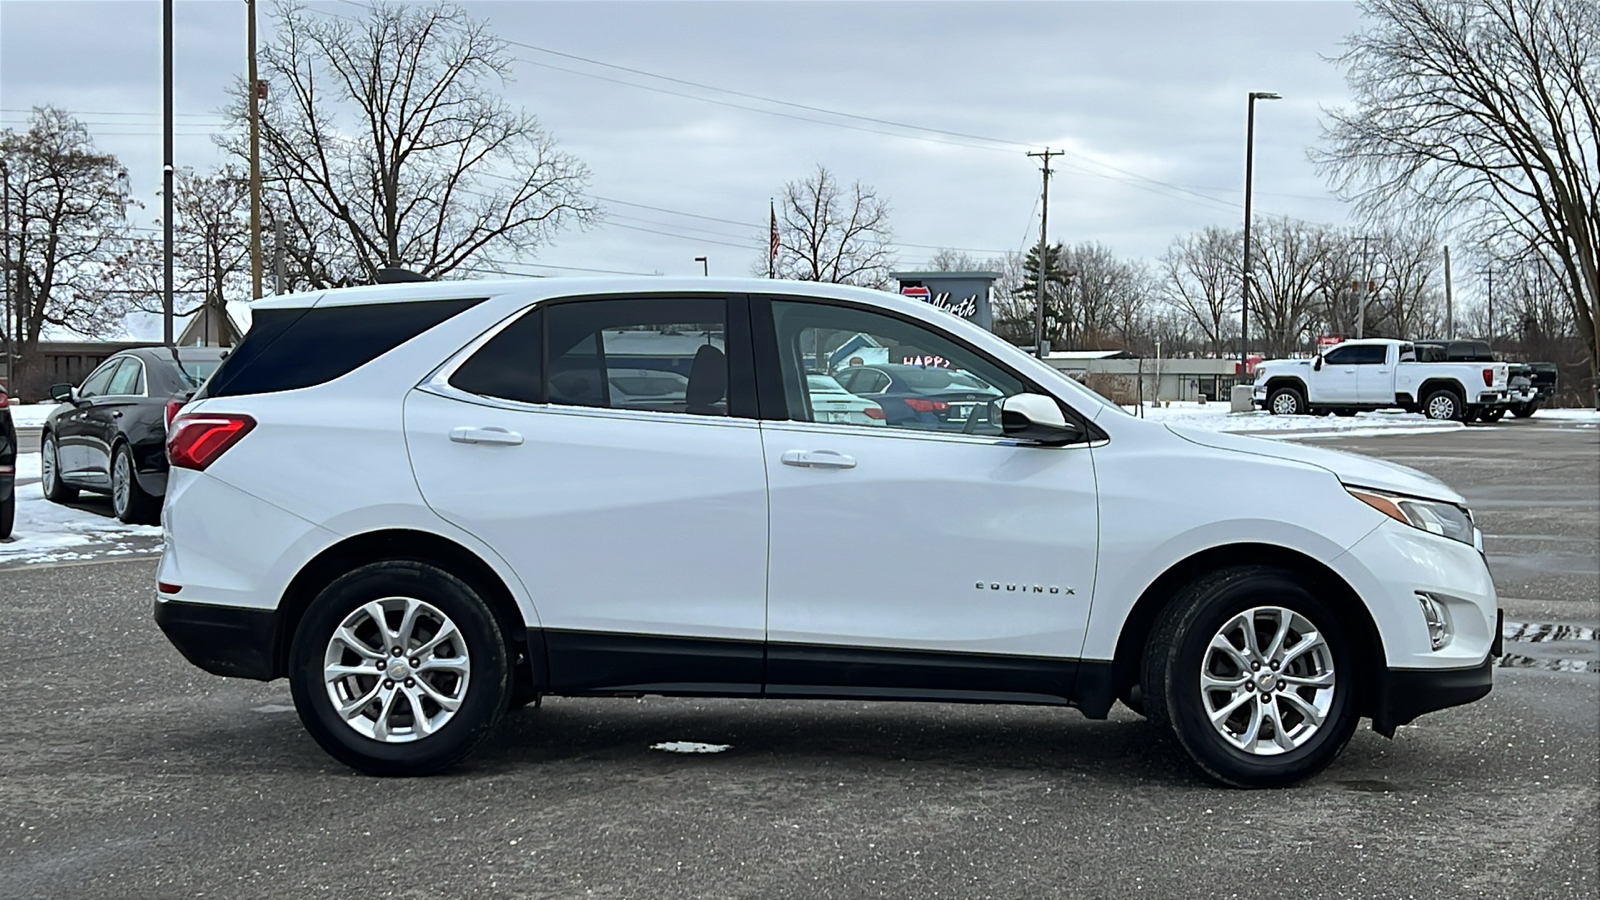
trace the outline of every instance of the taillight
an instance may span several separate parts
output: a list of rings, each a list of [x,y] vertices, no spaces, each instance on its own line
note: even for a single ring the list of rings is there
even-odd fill
[[[1492,368],[1484,368],[1482,371],[1483,382],[1485,386],[1492,386],[1494,375]]]
[[[870,419],[877,420],[886,420],[885,414],[881,407],[874,406],[863,409],[863,413]]]
[[[170,432],[173,420],[175,419],[184,405],[184,401],[180,400],[169,400],[165,406],[164,424],[168,432]]]
[[[907,398],[904,401],[908,407],[917,412],[943,412],[949,409],[949,404],[943,401],[921,399],[919,398]]]
[[[172,466],[202,471],[255,427],[255,420],[247,415],[211,413],[180,414],[172,421],[167,439],[167,457]]]

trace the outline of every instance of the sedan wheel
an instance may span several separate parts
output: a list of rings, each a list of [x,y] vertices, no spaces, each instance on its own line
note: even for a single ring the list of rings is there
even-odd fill
[[[70,501],[78,497],[78,490],[64,484],[61,480],[57,448],[54,435],[48,435],[44,437],[41,447],[41,479],[42,491],[48,500],[59,503]]]
[[[154,524],[159,518],[159,500],[146,492],[138,482],[131,451],[127,444],[121,444],[114,450],[111,477],[111,495],[113,512],[120,521],[131,524]]]

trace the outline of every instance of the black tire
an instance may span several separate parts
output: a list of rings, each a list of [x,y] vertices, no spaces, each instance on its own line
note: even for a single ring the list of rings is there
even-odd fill
[[[1445,387],[1431,392],[1424,398],[1422,410],[1427,419],[1465,421],[1467,410],[1466,405],[1458,393]]]
[[[128,524],[159,524],[161,500],[145,491],[139,483],[135,464],[130,447],[125,443],[119,443],[112,453],[112,508],[117,519]],[[126,492],[118,487],[118,478],[127,478]]]
[[[1352,417],[1357,414],[1357,410],[1346,408],[1339,408],[1333,410],[1334,415],[1341,417]]]
[[[47,500],[57,503],[65,503],[76,499],[79,492],[77,488],[68,486],[62,482],[60,475],[59,456],[56,447],[54,434],[46,432],[41,443],[41,455],[42,469],[41,488]]]
[[[1274,389],[1269,395],[1267,405],[1268,411],[1275,415],[1308,415],[1308,408],[1306,398],[1303,392],[1298,388],[1290,386],[1285,386]]]
[[[1515,404],[1510,407],[1510,410],[1515,417],[1520,418],[1529,418],[1536,412],[1540,404],[1538,400],[1528,402]]]
[[[10,537],[14,527],[16,504],[16,498],[15,489],[13,488],[10,495],[4,500],[0,500],[0,541]]]
[[[1248,788],[1281,787],[1303,780],[1326,768],[1346,746],[1359,721],[1358,692],[1363,688],[1350,633],[1336,615],[1288,571],[1266,567],[1244,566],[1215,571],[1189,584],[1161,614],[1149,638],[1141,667],[1145,714],[1159,729],[1170,729],[1193,763],[1208,777],[1228,786]],[[1202,667],[1213,664],[1207,655],[1213,637],[1240,614],[1262,606],[1286,610],[1309,621],[1326,645],[1323,657],[1335,679],[1323,720],[1292,749],[1271,753],[1248,752],[1229,740],[1211,722],[1200,685]],[[1255,715],[1258,696],[1254,678],[1279,674],[1264,668],[1252,676],[1252,688],[1238,711]],[[1290,703],[1273,700],[1273,710],[1292,710]],[[1294,691],[1303,701],[1315,688],[1299,688]],[[1311,720],[1299,719],[1285,731],[1301,728]],[[1311,661],[1303,655],[1289,664],[1296,667]]]
[[[1497,408],[1486,409],[1480,412],[1479,417],[1481,421],[1491,424],[1495,423],[1503,419],[1507,411],[1506,407],[1495,407]]]
[[[289,675],[294,703],[304,726],[321,747],[336,759],[362,772],[382,776],[415,776],[436,773],[458,763],[492,732],[506,711],[513,682],[504,635],[491,609],[467,583],[445,571],[425,563],[408,560],[388,560],[362,566],[333,581],[310,605],[295,631],[290,653]],[[367,604],[384,598],[411,598],[426,603],[452,621],[463,646],[442,645],[454,654],[465,653],[470,667],[464,683],[455,683],[460,695],[458,708],[431,733],[400,742],[388,742],[359,732],[337,712],[324,671],[324,660],[336,631]],[[395,704],[407,703],[397,683],[372,677],[356,690],[379,692],[380,684],[392,687]],[[400,707],[401,723],[410,712]]]

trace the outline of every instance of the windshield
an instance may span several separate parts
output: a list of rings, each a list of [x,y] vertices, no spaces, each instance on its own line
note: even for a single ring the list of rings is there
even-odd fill
[[[186,386],[193,388],[199,388],[216,370],[221,365],[222,359],[206,359],[200,360],[179,358],[180,365],[176,366],[181,380]]]

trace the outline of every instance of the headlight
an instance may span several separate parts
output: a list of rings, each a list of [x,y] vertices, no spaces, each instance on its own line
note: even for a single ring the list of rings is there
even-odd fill
[[[1428,532],[1457,540],[1475,546],[1475,529],[1469,511],[1449,503],[1430,501],[1356,488],[1347,486],[1347,491],[1353,496],[1396,520]]]

